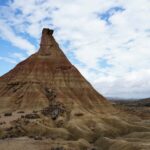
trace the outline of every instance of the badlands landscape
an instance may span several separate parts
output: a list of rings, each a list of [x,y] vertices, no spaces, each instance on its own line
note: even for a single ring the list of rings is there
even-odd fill
[[[70,62],[59,47],[53,36],[53,30],[45,28],[43,30],[39,50],[24,61],[19,63],[16,67],[4,75],[0,77],[0,150],[81,150],[150,150],[150,119],[148,111],[149,106],[141,106],[140,109],[146,109],[145,113],[146,117],[145,118],[143,110],[143,117],[137,113],[131,113],[131,111],[135,106],[132,107],[115,102],[109,101],[95,90],[92,86]]]

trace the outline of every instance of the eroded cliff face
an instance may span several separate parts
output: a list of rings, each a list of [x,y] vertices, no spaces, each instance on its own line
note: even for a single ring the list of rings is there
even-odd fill
[[[47,29],[43,29],[39,51],[34,54],[22,62],[18,64],[15,68],[0,78],[0,106],[1,110],[4,109],[40,109],[49,106],[49,100],[47,95],[52,89],[56,94],[57,100],[65,105],[71,109],[74,105],[79,105],[79,107],[83,107],[86,109],[95,109],[99,110],[103,112],[108,111],[107,107],[111,107],[111,105],[106,101],[104,97],[97,92],[80,73],[70,62],[59,47],[55,40],[53,36],[53,30]]]

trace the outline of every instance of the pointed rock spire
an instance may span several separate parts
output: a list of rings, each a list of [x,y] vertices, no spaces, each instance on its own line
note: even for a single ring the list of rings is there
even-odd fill
[[[10,110],[19,109],[41,109],[47,107],[49,104],[49,90],[54,89],[57,96],[57,100],[64,105],[69,106],[70,111],[75,104],[79,105],[83,108],[90,109],[97,109],[103,111],[107,108],[111,109],[109,103],[105,99],[105,98],[95,91],[93,88],[80,73],[70,62],[64,54],[55,40],[53,36],[53,30],[47,29],[43,29],[39,51],[20,63],[13,69],[9,72],[0,78],[0,110],[9,108]]]
[[[51,53],[51,47],[55,44],[55,40],[54,40],[53,36],[52,36],[54,31],[50,29],[46,28],[44,28],[42,32],[41,40],[40,45],[39,53],[42,55],[50,55]]]

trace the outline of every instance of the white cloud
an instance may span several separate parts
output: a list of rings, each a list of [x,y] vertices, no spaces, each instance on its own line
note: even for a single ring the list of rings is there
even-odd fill
[[[0,27],[1,25],[0,32],[0,37],[5,40],[9,40],[7,41],[11,42],[11,44],[21,49],[26,50],[28,54],[32,54],[34,52],[35,48],[35,46],[25,39],[20,36],[16,35],[12,29],[5,23],[0,20]]]
[[[1,60],[8,62],[12,64],[16,64],[18,62],[13,59],[8,57],[0,57],[0,61]]]
[[[101,0],[94,0],[90,1],[82,0],[77,0],[73,1],[67,0],[57,0],[53,1],[49,0],[31,0],[27,6],[25,1],[21,0],[19,1],[15,0],[4,9],[8,11],[1,20],[0,18],[0,22],[5,21],[4,28],[0,34],[0,36],[10,41],[14,45],[22,49],[33,50],[36,48],[28,41],[14,32],[14,30],[20,33],[26,33],[32,37],[39,40],[41,30],[44,27],[56,28],[55,36],[64,50],[66,54],[73,53],[74,57],[81,63],[77,63],[70,58],[91,83],[106,96],[113,96],[117,97],[122,96],[127,97],[150,96],[149,91],[150,87],[148,81],[150,81],[149,71],[150,57],[150,44],[149,40],[150,34],[150,0],[113,0],[109,1]],[[109,17],[109,23],[104,18],[102,19],[101,15],[107,15],[108,11],[113,8],[113,13],[109,16],[103,16],[105,17]],[[67,49],[65,44],[66,40],[70,43]],[[116,11],[115,7],[122,8],[122,11]],[[16,10],[20,11],[16,15]],[[8,15],[10,19],[8,22]],[[27,52],[31,54],[31,51]]]
[[[19,59],[21,61],[25,59],[26,58],[22,53],[18,53],[16,52],[10,55],[11,58]]]
[[[95,87],[100,90],[101,88],[101,92],[109,97],[122,97],[126,98],[133,97],[140,98],[145,97],[149,97],[150,83],[150,79],[149,81],[150,75],[150,71],[149,69],[147,70],[143,70],[136,72],[129,73],[126,75],[122,77],[118,78],[110,76],[111,77],[105,77],[101,78],[97,81],[95,83]]]

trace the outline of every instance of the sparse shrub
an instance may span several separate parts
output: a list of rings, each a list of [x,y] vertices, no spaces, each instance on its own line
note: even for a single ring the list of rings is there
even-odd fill
[[[24,116],[24,118],[31,119],[37,119],[41,117],[37,114],[28,114]]]
[[[16,113],[26,113],[23,111],[19,111]]]
[[[78,117],[85,115],[81,112],[77,112],[76,114],[75,112],[75,116],[79,116]]]
[[[5,116],[12,116],[12,113],[10,112],[8,112],[3,115]]]

